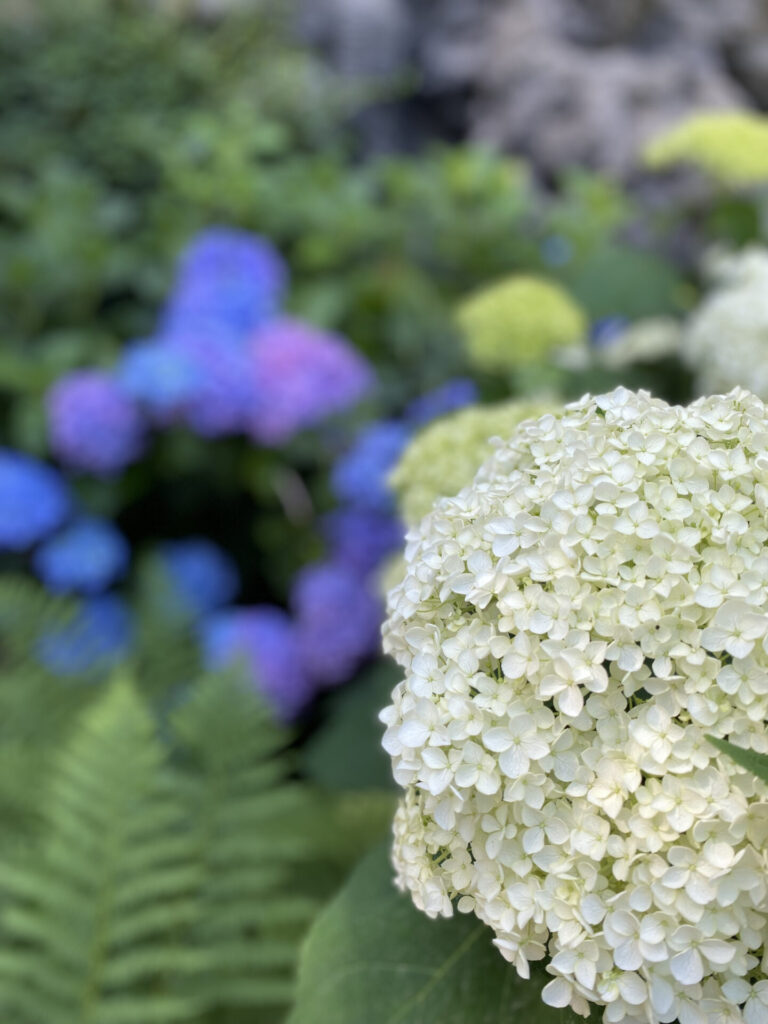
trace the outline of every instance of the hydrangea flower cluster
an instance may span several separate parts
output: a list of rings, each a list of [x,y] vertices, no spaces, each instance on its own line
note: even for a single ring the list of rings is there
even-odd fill
[[[91,595],[101,593],[110,587],[126,570],[129,562],[130,554],[128,543],[118,529],[106,520],[87,517],[82,517],[71,522],[61,531],[41,545],[34,553],[33,566],[37,574],[51,592],[73,592]]]
[[[94,670],[102,671],[119,663],[129,652],[134,640],[133,616],[122,599],[111,593],[87,599],[77,610],[72,619],[42,635],[38,643],[38,658],[54,674],[65,678],[85,677]]]
[[[279,445],[301,430],[357,403],[373,384],[373,376],[369,365],[351,349],[343,338],[321,331],[297,320],[285,317],[273,321],[254,334],[250,344],[251,375],[255,393],[262,398],[253,403],[248,420],[248,430],[253,440],[269,446]]]
[[[97,370],[78,370],[65,375],[54,385],[47,398],[47,406],[51,447],[58,458],[71,468],[103,476],[115,474],[137,459],[143,450],[144,434],[144,422],[137,405],[121,391],[116,381],[107,373]]]
[[[768,751],[768,454],[768,407],[742,389],[679,407],[622,388],[522,424],[457,496],[442,499],[408,536],[405,579],[390,593],[384,645],[405,673],[382,717],[396,780],[406,791],[396,815],[394,857],[398,883],[431,916],[471,911],[492,928],[499,951],[526,976],[529,962],[550,956],[544,1001],[586,1014],[590,1003],[604,1007],[604,1021],[697,1024],[764,1021],[768,971],[763,949],[768,919],[768,788],[709,744],[708,733],[761,752]]]
[[[47,398],[51,447],[63,463],[75,469],[103,476],[120,471],[140,456],[149,426],[164,429],[178,422],[205,438],[244,433],[262,445],[281,445],[299,432],[357,404],[374,383],[370,364],[343,338],[278,314],[287,282],[287,270],[276,250],[263,239],[237,230],[213,228],[198,234],[181,257],[178,276],[155,336],[128,345],[112,371],[78,370],[57,381]]]
[[[661,169],[683,163],[698,167],[723,186],[746,187],[768,183],[768,116],[755,112],[726,110],[696,114],[654,139],[645,151],[645,161],[652,169]]]
[[[308,565],[298,575],[294,583],[291,598],[296,624],[300,661],[307,675],[318,688],[336,686],[350,678],[360,663],[378,647],[383,610],[379,599],[355,567],[340,561],[330,560]]]
[[[708,269],[715,282],[714,290],[706,297],[692,316],[683,333],[681,351],[684,359],[694,372],[699,393],[708,394],[725,391],[735,386],[745,386],[764,399],[768,399],[768,249],[753,247],[731,256],[712,256]]]
[[[492,437],[508,437],[521,421],[555,410],[551,404],[511,401],[485,406],[471,406],[435,421],[415,436],[406,449],[389,477],[389,482],[397,495],[399,508],[407,524],[414,524],[428,512],[437,498],[457,493],[472,480],[479,467],[493,451]]]
[[[277,607],[261,605],[223,610],[205,621],[202,637],[207,663],[213,668],[221,668],[234,664],[244,664],[248,676],[284,719],[289,720],[296,717],[303,709],[313,694],[311,682],[302,667],[295,626],[286,612]]]
[[[204,537],[194,537],[181,540],[167,541],[160,545],[157,553],[165,591],[164,598],[167,611],[184,619],[195,621],[227,604],[236,597],[240,586],[237,569],[231,558],[216,544]]]
[[[70,512],[72,502],[69,490],[59,473],[42,462],[13,450],[0,448],[0,551],[23,551],[43,539],[61,524]]]
[[[506,371],[532,364],[546,362],[556,350],[575,346],[587,336],[587,319],[585,313],[566,291],[553,281],[533,276],[518,275],[484,288],[463,301],[457,312],[458,325],[463,335],[468,355],[474,365],[487,372]]]

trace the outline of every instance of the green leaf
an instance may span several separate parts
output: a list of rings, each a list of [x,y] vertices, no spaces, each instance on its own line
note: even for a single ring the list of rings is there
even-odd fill
[[[331,696],[327,703],[327,718],[305,745],[302,754],[302,766],[309,777],[323,787],[336,790],[393,789],[391,762],[380,745],[384,730],[378,719],[379,712],[390,702],[392,690],[400,678],[397,668],[392,664],[382,661],[373,666],[351,685],[342,688]]]
[[[490,930],[473,916],[457,915],[449,920],[431,920],[414,908],[409,898],[395,890],[386,846],[379,846],[362,861],[340,893],[317,919],[308,936],[302,952],[296,1004],[287,1024],[453,1024],[508,1024],[513,1020],[535,1020],[537,1024],[563,1024],[580,1019],[570,1012],[546,1007],[539,998],[546,975],[537,969],[531,981],[523,981],[492,945]]]
[[[739,747],[723,739],[712,736],[708,736],[709,741],[722,752],[729,756],[734,762],[747,770],[764,782],[768,784],[768,755]]]

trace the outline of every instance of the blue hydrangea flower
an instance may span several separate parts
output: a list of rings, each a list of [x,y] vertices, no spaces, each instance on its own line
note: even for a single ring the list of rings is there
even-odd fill
[[[239,587],[238,573],[234,563],[220,547],[211,541],[202,537],[163,543],[159,550],[160,561],[170,586],[169,598],[174,607],[182,615],[197,619],[229,603],[236,597]]]
[[[294,611],[301,661],[310,679],[319,687],[335,686],[349,680],[360,664],[368,657],[378,651],[383,610],[381,602],[358,573],[337,561],[326,561],[307,566],[296,577],[291,596],[291,604]]]
[[[591,345],[597,348],[607,347],[623,333],[628,324],[628,319],[619,315],[598,319],[592,325],[589,338]]]
[[[68,466],[98,475],[108,475],[118,472],[138,458],[143,446],[144,422],[136,405],[124,394],[111,376],[99,370],[79,370],[70,373],[60,379],[47,394],[47,406],[50,442],[55,454]]]
[[[103,592],[124,573],[127,567],[130,555],[128,543],[118,529],[104,519],[84,518],[73,522],[38,548],[33,557],[33,565],[36,573],[49,589],[55,592],[76,592],[93,595]]]
[[[121,390],[130,398],[144,407],[150,416],[159,424],[168,424],[178,414],[193,397],[200,383],[200,372],[193,359],[181,346],[173,346],[160,339],[151,339],[134,343],[125,348],[115,371],[116,379]]]
[[[213,227],[199,233],[187,247],[181,257],[175,285],[164,315],[163,330],[184,328],[202,321],[209,321],[244,335],[278,313],[289,276],[284,261],[269,241],[245,231],[224,227]]]
[[[425,424],[438,417],[460,409],[479,400],[479,393],[475,382],[469,378],[456,378],[447,382],[442,386],[415,399],[405,408],[404,418],[415,427]]]
[[[404,539],[404,526],[398,518],[390,514],[355,506],[337,508],[325,517],[324,532],[334,559],[347,565],[363,576],[379,566],[388,555],[402,547]]]
[[[179,329],[167,336],[166,343],[171,350],[181,352],[194,368],[196,382],[194,388],[184,404],[181,418],[196,433],[205,437],[219,437],[243,431],[257,402],[256,391],[250,368],[248,353],[243,339],[220,327],[205,322],[183,330]]]
[[[114,595],[104,595],[84,601],[71,620],[41,636],[38,642],[37,651],[41,663],[57,676],[68,677],[89,674],[95,670],[105,671],[117,664],[128,655],[133,644],[134,632],[132,617],[124,602]]]
[[[51,467],[39,461],[11,450],[0,448],[0,550],[22,551],[45,537],[59,526],[68,514],[71,506],[70,494],[60,474]]]
[[[394,499],[387,481],[390,472],[399,458],[409,439],[410,432],[404,424],[393,421],[380,421],[369,426],[359,434],[351,449],[338,460],[333,468],[331,479],[333,491],[340,500],[359,506],[383,512],[391,512],[394,508]]]
[[[301,712],[313,695],[313,689],[300,663],[296,631],[288,615],[277,607],[263,605],[250,607],[234,608],[220,612],[205,622],[202,634],[203,647],[208,666],[214,669],[244,662],[252,683],[267,699],[283,719],[291,720]]]
[[[372,386],[374,377],[369,363],[342,337],[319,330],[298,320],[281,318],[266,325],[253,336],[250,343],[251,370],[256,392],[260,399],[255,405],[249,419],[249,431],[254,440],[265,445],[275,445],[285,442],[295,434],[355,405]]]

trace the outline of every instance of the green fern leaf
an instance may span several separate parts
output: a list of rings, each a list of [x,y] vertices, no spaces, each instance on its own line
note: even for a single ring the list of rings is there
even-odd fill
[[[172,722],[194,835],[201,880],[199,922],[191,941],[206,952],[207,968],[196,973],[193,983],[197,998],[208,1010],[281,1006],[290,999],[299,941],[316,906],[313,899],[292,893],[292,873],[308,856],[305,826],[310,809],[304,787],[285,781],[287,772],[284,760],[275,757],[287,742],[253,694],[224,677],[204,679],[188,703],[177,712]]]
[[[192,1020],[196,1007],[194,996],[184,995],[178,978],[193,975],[201,963],[180,938],[180,927],[195,919],[197,874],[187,849],[166,845],[184,826],[184,808],[178,800],[150,714],[130,684],[119,680],[86,712],[72,738],[59,755],[43,811],[44,834],[38,849],[0,872],[0,891],[7,902],[0,918],[4,951],[0,958],[0,1006],[4,1018],[20,1024],[171,1024]],[[152,895],[162,890],[163,901],[155,905]],[[150,848],[153,856],[136,856]]]

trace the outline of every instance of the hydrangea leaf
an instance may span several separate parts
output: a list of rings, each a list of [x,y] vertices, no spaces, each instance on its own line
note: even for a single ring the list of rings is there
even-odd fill
[[[540,1000],[543,972],[535,972],[533,980],[524,982],[491,944],[491,932],[473,917],[458,914],[448,920],[431,920],[416,910],[409,899],[395,890],[386,846],[377,847],[362,861],[338,896],[330,903],[316,921],[307,938],[301,960],[296,1004],[287,1024],[408,1024],[508,1024],[513,1019],[536,1020],[537,1024],[564,1024],[581,1020],[570,1011],[547,1007]]]
[[[393,789],[391,762],[381,746],[383,728],[378,719],[379,710],[389,701],[392,690],[401,678],[397,668],[389,662],[380,661],[361,674],[353,684],[340,689],[329,697],[327,718],[304,747],[302,761],[304,770],[315,783],[330,790]]]
[[[709,741],[722,752],[729,756],[735,763],[749,771],[764,782],[768,784],[768,754],[760,753],[734,745],[729,741],[709,735]]]

